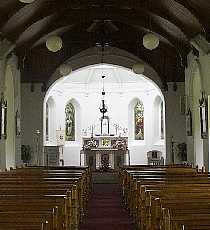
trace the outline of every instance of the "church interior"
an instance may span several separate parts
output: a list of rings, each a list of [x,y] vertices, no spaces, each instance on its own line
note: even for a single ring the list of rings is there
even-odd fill
[[[210,164],[210,143],[209,139],[210,109],[210,0],[204,0],[35,0],[0,0],[0,184],[0,229],[5,230],[103,230],[107,229],[134,230],[210,230],[210,180],[209,176]]]

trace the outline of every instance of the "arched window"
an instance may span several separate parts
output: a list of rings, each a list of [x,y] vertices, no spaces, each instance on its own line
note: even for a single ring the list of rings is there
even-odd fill
[[[142,102],[140,101],[138,101],[135,106],[134,109],[134,115],[135,131],[135,140],[144,140],[144,106]]]
[[[65,116],[66,114],[65,123],[65,140],[68,141],[74,141],[75,139],[75,109],[72,103],[70,102],[68,103],[67,104],[65,110]]]
[[[46,128],[45,133],[46,131],[46,141],[50,140],[49,139],[49,106],[47,102],[46,105]]]

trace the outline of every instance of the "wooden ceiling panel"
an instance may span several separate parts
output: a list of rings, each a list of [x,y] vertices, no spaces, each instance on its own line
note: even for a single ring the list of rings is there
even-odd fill
[[[200,32],[202,30],[202,26],[198,19],[186,8],[178,2],[171,0],[166,1],[160,0],[165,3],[162,4],[165,6],[165,11],[176,21],[177,21],[185,26],[185,28],[188,28],[190,34],[193,30],[194,31]]]
[[[2,1],[0,1],[0,28],[6,24],[9,19],[21,9],[24,5],[25,4],[18,2],[20,1],[14,0],[7,0],[9,1],[4,0]]]
[[[184,81],[184,68],[183,63],[186,63],[186,57],[191,48],[190,40],[197,34],[201,34],[210,40],[210,0],[160,0],[156,1],[152,0],[92,0],[36,0],[31,4],[25,4],[21,3],[17,0],[0,0],[0,33],[2,37],[7,39],[15,44],[15,51],[19,57],[21,63],[25,60],[21,68],[23,81],[40,81],[47,82],[50,76],[61,63],[84,49],[95,46],[97,42],[108,41],[111,46],[121,48],[138,56],[140,56],[156,70],[162,78],[163,84],[167,81]],[[55,34],[62,36],[64,46],[62,50],[57,53],[51,53],[46,49],[45,42],[48,37]],[[142,37],[150,30],[160,38],[160,44],[158,48],[152,51],[145,49],[142,44]],[[137,43],[139,48],[136,51]]]
[[[171,23],[171,22],[157,16],[153,16],[154,19],[153,20],[157,23],[158,23],[159,26],[169,34],[174,37],[176,37],[180,40],[183,40],[185,42],[189,41],[188,40],[187,36],[184,33],[180,28]],[[152,29],[152,24],[151,26],[151,31]]]
[[[38,34],[42,32],[44,29],[42,28],[47,28],[51,23],[53,21],[51,20],[56,18],[56,15],[50,15],[35,23],[31,26],[27,28],[27,30],[23,32],[16,42],[17,43],[17,47],[24,46],[25,46],[28,41],[30,40],[34,40],[34,38],[38,39]],[[31,47],[26,47],[29,48]]]

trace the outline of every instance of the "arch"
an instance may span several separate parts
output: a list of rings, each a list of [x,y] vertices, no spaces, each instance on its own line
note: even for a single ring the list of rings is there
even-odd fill
[[[135,63],[140,62],[144,64],[144,76],[148,79],[149,79],[153,82],[161,89],[163,88],[162,82],[160,77],[158,74],[149,64],[130,53],[121,49],[114,47],[109,49],[109,50],[104,52],[104,63],[123,67],[128,69],[132,69],[132,67]],[[67,60],[64,62],[70,64],[71,66],[73,71],[75,71],[79,70],[88,66],[100,64],[101,62],[101,54],[99,50],[95,47],[93,47],[83,51]],[[53,86],[56,82],[58,80],[62,80],[62,79],[59,73],[59,67],[54,73],[49,80],[48,87],[49,88]]]
[[[12,69],[10,65],[8,65],[6,66],[5,88],[5,99],[7,102],[7,113],[6,117],[7,121],[6,132],[5,151],[6,154],[5,158],[6,162],[6,168],[13,167],[15,166],[15,140],[16,136],[15,123],[15,110],[14,83],[14,79]]]
[[[99,109],[99,104],[101,100],[101,80],[97,77],[101,75],[102,72],[107,76],[107,81],[104,88],[107,89],[106,100],[109,109],[108,110],[109,115],[112,119],[110,123],[110,134],[115,135],[128,135],[129,139],[128,143],[131,154],[131,162],[138,162],[143,164],[147,162],[146,154],[138,154],[141,153],[145,153],[151,149],[155,149],[164,152],[165,148],[164,143],[159,143],[159,145],[152,148],[153,143],[150,139],[152,132],[152,109],[155,96],[160,95],[161,99],[163,96],[160,89],[155,82],[143,75],[138,75],[134,73],[126,68],[108,64],[103,64],[103,70],[101,72],[101,66],[96,64],[77,70],[72,71],[70,75],[62,78],[54,83],[48,90],[46,97],[53,96],[56,102],[56,110],[59,109],[59,114],[57,120],[57,128],[61,125],[61,129],[65,132],[65,108],[68,103],[70,103],[74,106],[75,114],[75,140],[66,140],[64,144],[63,153],[65,164],[78,164],[79,160],[79,154],[82,146],[79,142],[91,134],[91,127],[94,127],[94,134],[99,135],[100,126],[98,118],[101,116]],[[141,101],[144,105],[146,115],[144,123],[144,134],[142,138],[135,139],[134,110],[136,103]],[[92,69],[94,76],[90,75]],[[118,131],[114,126],[119,126]],[[116,95],[116,97],[112,97],[112,93]],[[116,73],[118,73],[118,78],[116,78]],[[112,79],[109,74],[113,74]]]

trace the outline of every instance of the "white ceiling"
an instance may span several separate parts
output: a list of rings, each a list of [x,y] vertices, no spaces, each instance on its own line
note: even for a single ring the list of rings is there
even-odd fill
[[[157,86],[150,80],[143,75],[136,74],[131,70],[123,67],[106,64],[97,64],[99,65],[90,66],[74,71],[68,75],[58,80],[54,86],[53,89],[59,90],[64,89],[70,89],[74,91],[85,91],[83,90],[90,91],[101,90],[103,85],[102,76],[105,76],[104,81],[104,85],[105,91],[129,91],[134,91],[138,90],[143,91],[157,90]]]

